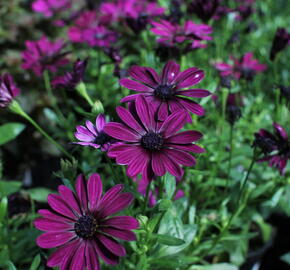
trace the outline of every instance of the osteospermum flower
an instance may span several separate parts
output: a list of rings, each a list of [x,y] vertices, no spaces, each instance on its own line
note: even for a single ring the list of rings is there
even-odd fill
[[[48,203],[53,210],[39,210],[39,214],[43,217],[35,220],[34,224],[37,229],[45,232],[37,238],[36,243],[42,248],[59,248],[48,258],[47,265],[51,267],[59,266],[62,270],[84,269],[93,270],[100,269],[99,257],[108,264],[118,264],[120,256],[125,256],[126,252],[124,248],[116,239],[131,241],[136,241],[136,236],[131,230],[138,228],[138,222],[135,218],[128,216],[118,216],[110,217],[126,208],[132,203],[133,197],[131,193],[121,193],[123,186],[119,185],[114,186],[102,196],[102,184],[100,176],[96,173],[91,175],[87,183],[83,175],[78,176],[75,187],[76,193],[72,191],[67,187],[63,185],[59,186],[58,190],[59,194],[50,194],[48,197]]]
[[[230,58],[232,62],[231,64],[226,63],[222,62],[215,63],[215,68],[220,72],[220,76],[224,77],[228,77],[229,76],[233,78],[238,79],[243,78],[247,80],[252,80],[254,77],[256,73],[265,71],[267,67],[265,64],[260,64],[257,60],[253,58],[253,53],[249,52],[242,57],[242,58],[238,59],[231,56]]]
[[[286,48],[287,45],[290,45],[290,35],[285,28],[278,28],[276,31],[273,41],[272,46],[270,52],[270,60],[274,61],[275,59],[277,54],[285,48]]]
[[[196,14],[202,21],[206,22],[213,17],[213,16],[216,12],[220,4],[220,0],[194,0],[189,3],[188,10],[191,14],[191,12]]]
[[[261,162],[267,160],[270,167],[275,167],[279,170],[281,175],[284,175],[288,159],[290,156],[290,144],[287,132],[282,126],[276,123],[273,123],[275,133],[274,134],[264,129],[260,129],[259,133],[255,133],[255,140],[253,145],[261,149],[261,150],[265,155],[262,159],[258,160]]]
[[[187,131],[176,133],[184,126],[188,113],[181,111],[176,112],[165,118],[163,123],[156,121],[152,107],[141,94],[136,100],[134,108],[132,104],[130,111],[122,107],[117,107],[117,112],[123,123],[119,123],[113,122],[106,124],[104,130],[108,135],[122,141],[117,145],[111,146],[108,152],[109,156],[115,158],[117,163],[123,165],[128,165],[126,174],[130,177],[134,177],[141,173],[144,179],[151,179],[155,175],[160,176],[164,175],[167,171],[171,174],[177,177],[182,177],[183,171],[180,165],[189,166],[193,166],[196,162],[195,158],[187,152],[199,153],[204,152],[203,148],[191,143],[198,140],[203,136],[199,131]]]
[[[7,74],[2,74],[4,75],[0,76],[0,107],[2,107],[3,108],[8,106],[17,95],[19,95],[20,91],[20,89],[16,87],[16,86],[11,75]]]
[[[207,45],[201,42],[205,41],[212,40],[212,36],[208,36],[212,33],[212,27],[205,24],[196,24],[191,21],[186,21],[184,25],[174,24],[168,21],[164,20],[160,20],[160,22],[151,21],[153,28],[151,28],[151,32],[162,37],[158,39],[158,42],[167,46],[173,46],[178,43],[182,43],[188,41],[191,43],[189,47],[192,49],[201,48],[205,48]]]
[[[36,12],[42,13],[45,17],[50,17],[54,15],[56,13],[67,9],[71,6],[71,2],[68,0],[37,0],[32,3],[32,9]]]
[[[204,73],[200,68],[192,67],[181,72],[178,64],[173,61],[169,61],[163,68],[162,72],[159,76],[154,69],[148,67],[132,66],[129,70],[129,75],[135,80],[124,78],[120,80],[120,85],[140,93],[128,96],[122,99],[121,102],[126,102],[135,100],[138,96],[142,95],[150,102],[150,106],[153,106],[157,113],[158,120],[163,120],[171,113],[178,111],[182,111],[191,112],[198,115],[204,115],[204,109],[197,103],[187,98],[187,97],[200,98],[210,95],[209,90],[197,89],[193,89],[183,90],[198,83],[204,78]],[[190,123],[191,119],[189,112],[187,119]]]
[[[86,122],[86,126],[77,126],[76,129],[77,130],[74,134],[77,139],[81,141],[79,142],[75,142],[75,144],[77,144],[85,146],[91,146],[98,149],[99,147],[103,151],[107,151],[112,143],[115,141],[110,136],[109,137],[105,131],[104,133],[104,127],[106,123],[105,117],[103,114],[99,114],[96,119],[96,122],[94,126],[91,121],[87,120]]]
[[[30,69],[38,76],[42,75],[44,70],[49,70],[56,73],[58,67],[68,64],[68,59],[63,58],[68,52],[62,52],[62,50],[66,45],[63,40],[56,40],[55,42],[49,41],[44,35],[40,40],[36,41],[25,41],[26,49],[22,54],[23,61],[22,68],[25,69]]]

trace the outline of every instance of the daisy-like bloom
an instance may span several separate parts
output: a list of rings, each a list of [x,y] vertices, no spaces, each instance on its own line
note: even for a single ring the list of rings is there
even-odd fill
[[[189,4],[188,9],[188,11],[191,13],[195,13],[202,21],[206,22],[213,17],[217,10],[220,4],[220,0],[194,0]]]
[[[287,132],[282,126],[276,123],[273,123],[275,133],[274,134],[264,129],[260,129],[259,133],[255,133],[255,140],[253,145],[261,149],[261,151],[266,155],[261,159],[257,161],[263,162],[261,161],[267,161],[270,167],[274,167],[279,169],[281,175],[284,175],[287,162],[290,156],[290,144]]]
[[[160,22],[151,21],[153,28],[151,28],[151,32],[162,37],[158,39],[158,43],[164,44],[168,46],[173,46],[178,43],[185,43],[183,42],[188,41],[191,43],[190,46],[191,49],[201,48],[205,48],[207,45],[202,41],[207,41],[212,40],[212,36],[208,36],[212,33],[212,27],[208,25],[204,24],[196,24],[191,21],[186,21],[184,25],[174,24],[168,21],[164,20],[160,20]]]
[[[58,189],[59,194],[50,194],[48,197],[48,203],[53,210],[39,210],[39,214],[43,217],[35,220],[34,224],[37,229],[45,232],[37,238],[36,243],[42,248],[53,248],[57,247],[57,249],[48,259],[47,266],[52,267],[58,266],[64,270],[84,269],[93,270],[99,270],[100,266],[99,257],[108,264],[118,264],[120,256],[126,256],[125,248],[114,238],[129,241],[136,241],[136,236],[131,230],[138,228],[139,224],[135,218],[128,216],[111,216],[121,211],[130,205],[133,201],[133,197],[131,193],[121,193],[123,186],[119,185],[114,186],[102,196],[102,184],[100,176],[96,173],[91,175],[87,183],[83,175],[78,176],[75,187],[76,193],[71,191],[68,187],[61,185]]]
[[[78,59],[74,64],[73,69],[72,71],[66,73],[65,75],[54,78],[54,79],[52,82],[53,87],[56,88],[62,87],[63,88],[70,89],[74,89],[83,79],[85,71],[87,64],[87,60],[82,60]]]
[[[11,75],[7,74],[2,74],[4,75],[0,76],[0,108],[4,108],[8,106],[12,101],[14,98],[20,94],[20,89],[16,87],[16,86]]]
[[[267,66],[264,64],[259,63],[258,60],[254,59],[253,57],[253,53],[251,52],[247,52],[242,58],[238,59],[231,56],[230,59],[233,62],[230,64],[222,62],[215,63],[215,68],[220,72],[220,76],[223,77],[227,77],[229,76],[233,78],[238,79],[243,78],[247,80],[252,80],[254,77],[256,73],[262,72],[266,70]]]
[[[122,99],[121,102],[126,102],[135,100],[138,96],[142,95],[150,102],[150,106],[153,106],[156,111],[158,119],[162,121],[171,113],[182,110],[189,113],[187,119],[191,123],[191,118],[189,112],[199,115],[204,115],[204,109],[197,103],[185,97],[201,98],[210,95],[209,90],[197,89],[193,89],[183,90],[198,83],[204,78],[204,73],[200,68],[192,67],[181,72],[178,64],[173,61],[169,61],[163,68],[161,75],[158,75],[156,71],[149,67],[132,66],[129,70],[129,74],[134,80],[124,78],[120,80],[120,85],[140,93],[128,96]]]
[[[48,40],[44,35],[40,40],[36,41],[26,41],[25,44],[27,49],[22,53],[23,62],[22,67],[24,69],[31,69],[37,76],[41,76],[44,70],[49,70],[52,72],[56,72],[58,67],[65,65],[69,62],[68,59],[64,58],[67,54],[67,52],[62,52],[62,50],[66,45],[63,40],[57,40],[54,42]]]
[[[106,120],[104,115],[103,114],[99,114],[96,119],[95,127],[92,122],[88,120],[86,122],[86,126],[82,126],[80,125],[76,127],[76,130],[78,130],[74,133],[75,137],[81,142],[73,142],[76,144],[93,147],[97,149],[99,148],[103,151],[107,151],[113,142],[116,142],[105,132],[104,131],[104,127],[106,123]]]
[[[37,0],[32,3],[32,9],[36,12],[41,13],[46,17],[50,17],[54,15],[54,14],[65,10],[69,8],[70,8],[71,4],[69,0]]]
[[[290,45],[290,35],[285,28],[278,28],[275,34],[272,45],[270,53],[270,60],[274,61],[275,59],[277,54],[281,51],[285,49],[287,45]]]
[[[77,43],[86,43],[90,46],[104,47],[108,47],[117,41],[117,34],[103,26],[97,16],[95,11],[86,11],[81,14],[75,21],[74,26],[71,26],[68,31],[68,36],[71,41]]]
[[[182,111],[176,112],[165,118],[164,122],[161,123],[155,120],[153,108],[142,95],[137,97],[135,104],[131,105],[130,111],[122,107],[117,107],[117,112],[123,123],[112,122],[105,125],[104,130],[110,136],[121,141],[118,145],[111,146],[108,152],[108,156],[116,159],[117,164],[124,165],[128,165],[126,174],[130,177],[134,177],[141,173],[144,180],[152,179],[154,175],[160,176],[164,175],[167,171],[171,174],[177,177],[182,177],[183,171],[180,165],[189,166],[193,166],[196,162],[195,158],[187,152],[200,153],[204,152],[203,148],[191,143],[198,140],[203,136],[199,131],[187,131],[176,133],[186,124],[187,113]]]

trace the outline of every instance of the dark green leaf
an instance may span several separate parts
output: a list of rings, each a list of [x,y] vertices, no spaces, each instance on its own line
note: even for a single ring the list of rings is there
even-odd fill
[[[7,123],[0,126],[0,145],[2,145],[14,139],[24,130],[25,126],[24,124],[20,123]]]

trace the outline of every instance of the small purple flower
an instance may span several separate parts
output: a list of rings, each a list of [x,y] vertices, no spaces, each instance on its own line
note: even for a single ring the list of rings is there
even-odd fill
[[[286,48],[287,45],[290,45],[290,35],[285,28],[278,28],[275,34],[270,53],[270,60],[274,61],[277,54],[281,51]]]
[[[79,60],[79,59],[74,63],[73,70],[71,71],[66,73],[65,75],[57,77],[52,81],[52,84],[54,88],[58,88],[60,87],[68,89],[74,89],[83,79],[85,71],[87,64],[87,60]]]
[[[140,93],[125,97],[120,101],[123,102],[134,101],[138,96],[142,95],[150,102],[150,106],[153,106],[157,113],[158,119],[162,121],[171,113],[178,111],[183,111],[188,112],[188,120],[190,123],[191,119],[189,112],[199,115],[204,115],[204,109],[197,103],[187,98],[187,97],[200,98],[210,95],[209,90],[197,89],[193,89],[183,90],[183,88],[187,88],[200,82],[204,77],[204,72],[198,68],[192,67],[181,72],[178,64],[173,61],[169,61],[163,68],[161,75],[158,75],[156,71],[149,67],[132,66],[129,70],[129,75],[135,80],[124,78],[120,80],[120,84],[125,87]]]
[[[66,52],[61,52],[66,45],[62,40],[58,40],[54,42],[49,41],[44,35],[40,40],[36,41],[26,41],[25,44],[27,49],[22,53],[23,62],[22,67],[24,69],[31,69],[37,76],[41,76],[44,70],[49,70],[56,73],[58,67],[66,65],[69,61],[63,57],[68,53]]]
[[[176,112],[165,118],[163,123],[156,121],[152,107],[146,100],[143,95],[137,97],[135,104],[131,104],[131,111],[119,106],[116,111],[123,123],[112,122],[105,125],[104,131],[109,135],[114,138],[121,141],[118,145],[111,146],[108,152],[109,157],[116,158],[117,164],[124,165],[128,165],[126,174],[130,177],[134,177],[141,173],[144,180],[152,179],[154,175],[160,176],[164,175],[167,171],[171,174],[177,177],[182,177],[183,171],[180,165],[189,166],[193,166],[196,162],[195,158],[187,152],[200,153],[204,152],[204,149],[191,143],[198,140],[203,136],[199,131],[186,131],[177,133],[184,125],[188,116],[186,112],[180,111]]]
[[[91,146],[97,149],[101,148],[102,151],[108,151],[108,150],[113,142],[116,142],[105,132],[104,131],[104,127],[106,123],[105,117],[103,114],[99,114],[96,119],[96,123],[94,127],[91,121],[87,120],[86,122],[86,126],[77,126],[76,129],[77,130],[74,134],[77,139],[81,141],[82,142],[75,142],[75,144],[77,144],[85,146]]]
[[[68,187],[61,185],[58,189],[59,194],[50,194],[48,197],[48,203],[53,210],[39,210],[39,214],[43,217],[35,220],[34,224],[37,229],[45,232],[38,237],[36,241],[38,246],[48,249],[53,248],[58,249],[50,255],[47,262],[47,266],[52,267],[58,266],[64,270],[84,269],[93,270],[100,269],[99,257],[108,264],[115,265],[119,263],[119,257],[126,256],[126,250],[115,238],[127,241],[136,241],[136,236],[131,230],[138,228],[139,224],[135,218],[128,216],[111,216],[121,211],[129,206],[133,202],[133,197],[131,193],[121,193],[124,185],[117,185],[113,187],[102,196],[102,182],[100,176],[96,173],[91,175],[87,183],[83,174],[78,176],[75,187],[76,192],[71,191]]]
[[[216,12],[220,4],[220,0],[194,0],[189,4],[188,11],[191,13],[195,13],[202,21],[206,22],[212,18]]]
[[[16,86],[11,75],[7,74],[2,74],[4,75],[0,76],[0,108],[4,108],[8,106],[12,101],[14,98],[20,94],[20,89],[16,87]]]
[[[151,32],[162,37],[158,39],[159,43],[169,46],[173,46],[178,43],[182,43],[186,41],[191,41],[190,49],[205,48],[207,45],[201,42],[205,41],[212,40],[212,36],[208,36],[212,33],[212,27],[208,25],[204,24],[196,24],[191,21],[186,21],[183,26],[176,24],[170,22],[165,20],[160,20],[160,22],[151,21],[153,28],[151,28]]]
[[[252,146],[258,147],[266,155],[257,161],[261,161],[260,162],[264,161],[268,161],[269,167],[275,167],[279,170],[281,175],[284,175],[288,159],[290,156],[290,145],[287,133],[283,127],[276,123],[273,123],[275,133],[274,134],[264,129],[260,129],[259,133],[255,133],[255,140]],[[273,155],[271,153],[274,151]]]
[[[70,8],[71,4],[72,3],[68,0],[37,0],[32,3],[32,9],[36,12],[41,13],[46,17],[50,17],[54,15],[55,13],[60,12],[69,8]]]

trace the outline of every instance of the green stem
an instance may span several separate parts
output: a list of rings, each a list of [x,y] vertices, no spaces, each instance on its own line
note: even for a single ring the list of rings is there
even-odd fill
[[[151,180],[148,185],[147,185],[145,198],[142,210],[142,213],[144,213],[147,207],[148,202],[149,198],[150,191],[151,187],[151,182],[152,184],[153,180]]]
[[[229,137],[230,143],[229,160],[228,164],[227,179],[226,186],[226,190],[228,190],[229,184],[230,176],[232,161],[233,144],[233,133],[234,125],[230,125],[230,139]]]
[[[91,107],[94,107],[94,103],[90,97],[87,92],[86,85],[83,83],[85,82],[81,82],[77,85],[76,89],[77,91],[80,95],[81,96],[86,100]]]
[[[116,170],[114,168],[111,160],[104,151],[104,155],[106,160],[109,165],[113,175],[114,179],[113,179],[115,184],[121,183],[118,178],[117,173],[116,175]]]

